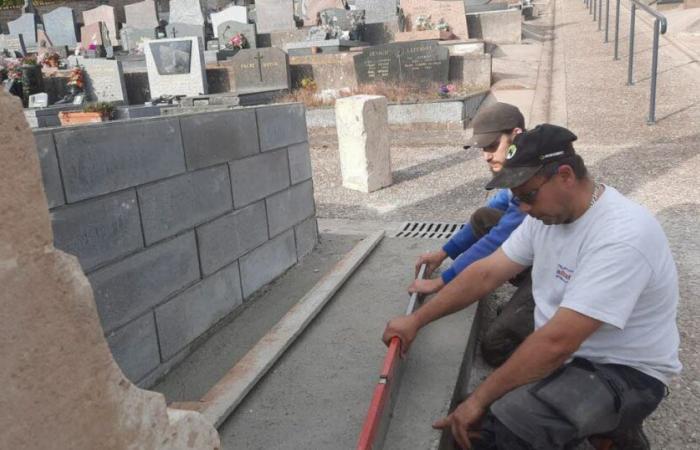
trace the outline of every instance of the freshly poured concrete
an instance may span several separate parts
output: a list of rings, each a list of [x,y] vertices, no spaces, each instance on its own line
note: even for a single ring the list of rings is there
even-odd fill
[[[386,349],[380,340],[386,321],[404,311],[408,300],[406,289],[413,276],[413,264],[417,255],[440,245],[440,241],[386,238],[287,352],[219,429],[224,449],[255,449],[351,448],[356,445]],[[263,335],[304,292],[348,250],[359,237],[322,235],[322,242],[315,252],[271,286],[269,290],[237,318],[223,328],[163,381],[156,389],[166,394],[169,400],[196,400]],[[421,331],[410,353],[396,405],[396,417],[388,432],[391,443],[384,448],[430,448],[440,436],[430,428],[431,423],[447,411],[458,375],[473,315],[470,309],[434,324]]]

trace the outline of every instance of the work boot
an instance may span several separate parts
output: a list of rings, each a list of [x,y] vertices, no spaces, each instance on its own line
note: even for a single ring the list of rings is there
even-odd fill
[[[640,425],[628,428],[614,430],[609,436],[613,442],[613,449],[618,450],[650,450],[650,444],[644,432],[641,423]]]

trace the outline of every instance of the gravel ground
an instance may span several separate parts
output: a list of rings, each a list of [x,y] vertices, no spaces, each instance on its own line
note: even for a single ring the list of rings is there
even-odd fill
[[[629,10],[623,5],[620,26],[620,61],[612,61],[612,44],[604,44],[602,35],[581,2],[556,1],[556,39],[563,41],[567,124],[579,137],[577,147],[595,177],[649,208],[663,225],[675,256],[679,271],[681,299],[678,312],[678,323],[681,334],[681,358],[685,371],[670,384],[671,394],[645,424],[654,449],[700,449],[700,365],[696,350],[700,345],[700,304],[696,301],[700,286],[700,238],[697,231],[700,214],[700,193],[697,189],[700,154],[696,151],[700,124],[700,64],[665,40],[661,41],[657,95],[657,124],[646,125],[649,103],[652,30],[641,21],[637,25],[633,86],[626,86],[629,24]],[[483,186],[490,176],[480,155],[461,149],[464,131],[393,130],[391,153],[395,180],[393,186],[368,195],[344,189],[341,185],[334,129],[311,133],[311,148],[318,215],[323,218],[370,219],[381,221],[420,220],[454,222],[464,221],[471,211],[482,204],[486,197]],[[489,371],[483,367],[478,376],[483,376]]]

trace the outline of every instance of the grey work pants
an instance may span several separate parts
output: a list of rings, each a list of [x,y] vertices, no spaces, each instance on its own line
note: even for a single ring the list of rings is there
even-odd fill
[[[592,363],[579,357],[544,379],[518,388],[510,392],[494,403],[482,424],[482,438],[474,442],[475,450],[555,450],[572,448],[590,436],[605,436],[619,430],[640,426],[644,419],[656,409],[667,390],[662,382],[633,368],[621,365]]]

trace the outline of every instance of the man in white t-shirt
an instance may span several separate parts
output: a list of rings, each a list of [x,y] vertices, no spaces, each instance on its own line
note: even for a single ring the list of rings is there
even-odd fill
[[[676,269],[664,232],[651,214],[613,189],[593,181],[572,143],[577,137],[566,128],[545,124],[517,136],[509,150],[504,168],[488,183],[487,188],[510,188],[528,216],[497,252],[471,265],[414,314],[389,321],[382,340],[400,337],[404,352],[422,327],[439,318],[465,308],[532,264],[535,332],[453,412],[433,425],[438,428],[449,429],[459,445],[468,449],[475,432],[480,431],[480,438],[473,441],[476,449],[565,449],[587,438],[610,437],[619,450],[650,448],[642,430],[642,421],[655,410],[664,395],[669,378],[682,370],[678,357],[679,336],[676,324],[678,285]]]

